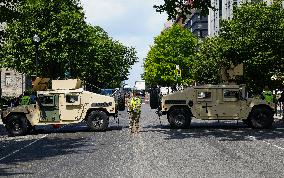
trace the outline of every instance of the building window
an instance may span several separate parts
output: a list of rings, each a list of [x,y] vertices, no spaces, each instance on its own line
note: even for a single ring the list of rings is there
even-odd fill
[[[9,73],[5,73],[5,86],[10,86],[12,82],[11,78],[11,74]]]
[[[199,30],[197,33],[198,37],[201,37],[201,34]]]

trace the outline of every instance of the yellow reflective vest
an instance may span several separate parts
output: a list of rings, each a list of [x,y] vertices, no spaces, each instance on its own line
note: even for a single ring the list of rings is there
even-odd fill
[[[273,95],[271,91],[264,91],[263,94],[265,101],[268,102],[272,103],[273,101]]]
[[[141,112],[140,108],[141,106],[141,102],[142,104],[140,97],[134,97],[132,98],[131,98],[129,110],[131,112],[140,113]]]
[[[30,103],[30,96],[23,96],[21,99],[21,105],[29,105]]]

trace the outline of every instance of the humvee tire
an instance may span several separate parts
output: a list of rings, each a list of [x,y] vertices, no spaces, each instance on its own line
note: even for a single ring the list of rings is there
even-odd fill
[[[159,97],[159,90],[155,88],[156,89],[151,89],[150,92],[150,105],[151,109],[156,109],[158,108],[160,104]]]
[[[175,108],[170,111],[168,115],[168,120],[172,128],[188,128],[190,126],[191,120],[190,114],[186,109],[182,108]]]
[[[88,126],[91,129],[89,130],[96,131],[104,131],[108,128],[109,120],[108,116],[107,115],[104,111],[100,111],[96,110],[97,111],[91,111],[87,117],[86,122]]]
[[[274,120],[273,115],[273,113],[268,108],[264,107],[258,107],[254,109],[253,109],[250,115],[250,120],[252,128],[261,129],[267,129],[271,127]]]
[[[10,115],[7,121],[6,126],[8,133],[11,136],[17,136],[26,135],[28,131],[28,122],[25,116],[24,116],[20,114]]]

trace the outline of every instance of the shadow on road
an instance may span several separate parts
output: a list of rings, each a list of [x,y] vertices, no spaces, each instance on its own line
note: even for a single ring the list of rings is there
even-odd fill
[[[7,135],[6,128],[5,129],[4,125],[0,124],[0,136],[5,135]]]
[[[252,129],[241,123],[237,124],[238,123],[221,123],[214,122],[212,123],[192,123],[189,129],[171,129],[169,125],[165,125],[147,126],[142,128],[144,129],[140,132],[155,132],[164,134],[166,140],[173,139],[201,138],[214,138],[220,141],[251,141],[253,137],[258,140],[284,138],[284,126],[279,124],[275,123],[271,129]]]
[[[61,128],[55,129],[51,127],[53,126],[38,126],[36,127],[36,131],[32,131],[34,132],[27,134],[30,135],[44,134],[59,133],[69,133],[86,132],[92,132],[88,127],[84,125],[75,124],[73,125],[66,125]],[[120,125],[110,125],[105,132],[117,130],[122,130],[124,126]],[[7,136],[8,134],[4,125],[0,125],[0,136]]]
[[[50,159],[50,158],[64,155],[79,154],[82,152],[87,153],[85,152],[96,151],[95,149],[90,150],[84,147],[92,146],[89,138],[85,138],[81,137],[79,133],[94,133],[83,123],[81,124],[66,125],[58,129],[55,129],[50,126],[41,126],[37,127],[37,131],[28,135],[24,139],[21,137],[8,137],[6,130],[4,126],[0,124],[0,136],[7,136],[5,139],[0,140],[0,159],[11,153],[13,150],[18,150],[31,143],[36,142],[35,143],[26,148],[21,150],[20,152],[10,156],[0,161],[0,176],[27,175],[32,175],[32,172],[24,172],[20,173],[13,170],[22,170],[16,167],[21,167],[21,165],[25,165],[24,163],[38,160],[42,160],[47,158]],[[121,125],[111,124],[105,132],[117,130],[122,130],[123,128]],[[37,141],[38,136],[42,136],[42,134],[53,134],[56,133],[55,137],[46,137]],[[37,137],[36,139],[32,139],[33,137]],[[67,136],[69,132],[71,135]],[[26,138],[32,137],[30,139]]]
[[[22,174],[26,175],[33,174],[32,172],[18,172],[25,163],[30,162],[34,162],[37,160],[42,160],[46,159],[46,161],[51,161],[50,158],[64,155],[79,154],[83,152],[85,153],[89,151],[94,151],[94,149],[92,150],[87,149],[90,143],[86,138],[78,137],[80,138],[61,138],[57,137],[51,138],[46,137],[37,141],[37,139],[29,140],[22,140],[20,139],[16,141],[19,149],[31,143],[36,142],[28,147],[19,151],[19,153],[10,156],[0,161],[0,176],[10,176]],[[1,149],[0,152],[2,156],[1,157],[5,156],[9,153],[11,153],[11,150],[5,150]],[[37,164],[32,164],[35,165]],[[32,166],[31,169],[32,171]]]

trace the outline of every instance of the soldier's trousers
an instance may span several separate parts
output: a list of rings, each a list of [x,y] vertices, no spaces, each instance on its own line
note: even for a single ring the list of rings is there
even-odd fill
[[[139,131],[139,125],[140,113],[132,113],[130,114],[129,129],[130,129],[132,133],[138,133]]]

